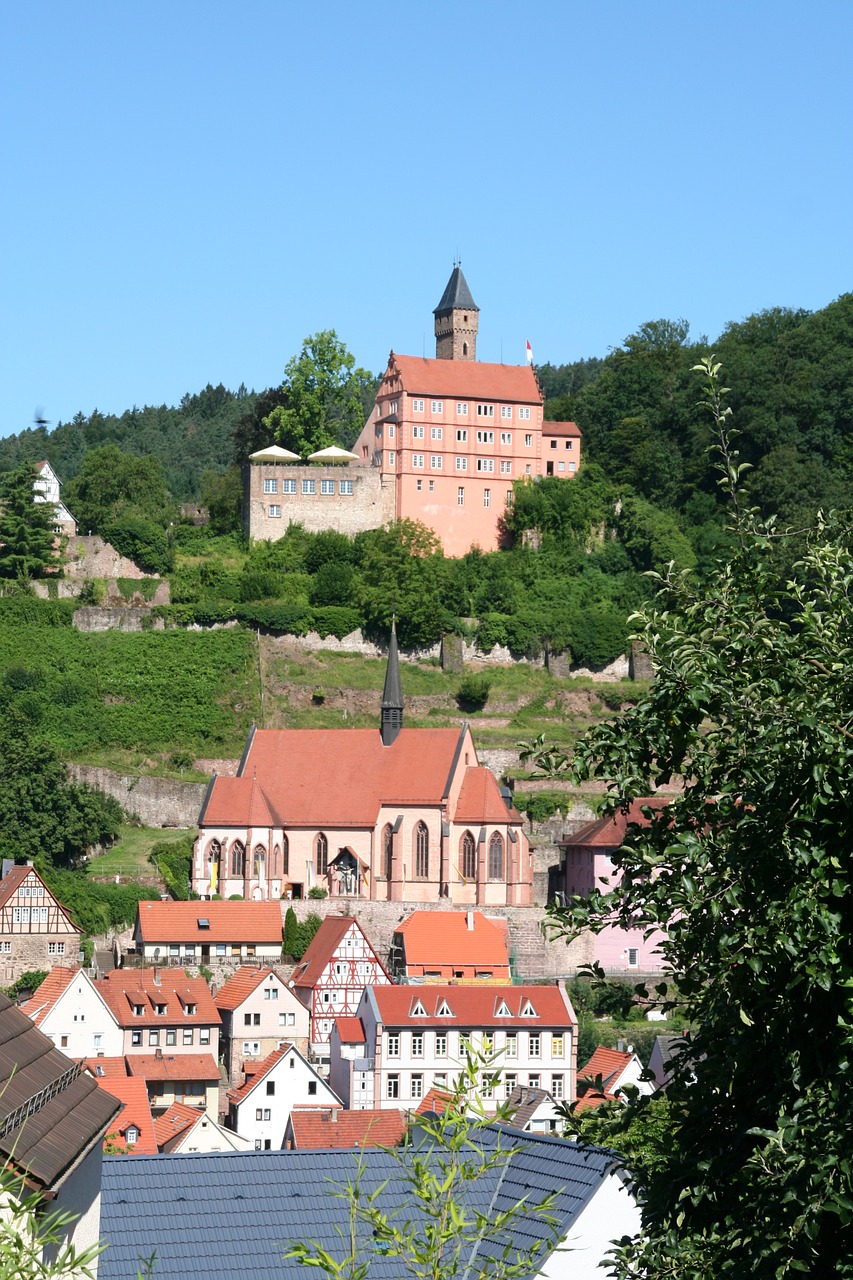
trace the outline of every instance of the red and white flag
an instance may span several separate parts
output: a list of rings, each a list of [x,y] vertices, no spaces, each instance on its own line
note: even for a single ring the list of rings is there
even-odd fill
[[[531,345],[528,339],[526,345],[526,359],[528,364],[533,364],[533,354]]]

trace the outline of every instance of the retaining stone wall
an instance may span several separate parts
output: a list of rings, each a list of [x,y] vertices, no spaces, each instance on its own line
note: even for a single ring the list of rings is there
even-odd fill
[[[72,763],[68,768],[69,777],[76,782],[84,782],[115,798],[129,814],[137,816],[144,825],[155,827],[195,828],[207,787],[207,783],[185,782],[174,779],[122,774],[109,769]]]

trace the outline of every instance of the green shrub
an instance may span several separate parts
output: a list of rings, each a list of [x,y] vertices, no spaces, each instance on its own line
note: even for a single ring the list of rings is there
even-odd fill
[[[48,971],[27,971],[22,974],[9,986],[0,989],[10,1000],[15,1001],[20,991],[25,990],[35,991],[48,976]]]
[[[316,885],[310,888],[308,892],[308,897],[314,899],[325,899],[328,895],[328,890],[322,886]]]
[[[491,676],[485,672],[474,672],[464,675],[456,695],[456,702],[463,711],[474,711],[481,710],[488,700],[492,681]]]
[[[316,607],[311,610],[311,624],[310,629],[315,631],[322,637],[333,635],[340,639],[354,631],[362,625],[362,617],[357,609],[330,605],[325,607]]]
[[[531,823],[537,823],[546,821],[558,812],[564,812],[568,802],[568,798],[564,792],[559,792],[539,791],[541,792],[516,792],[513,797],[513,802],[517,810],[528,817]]]
[[[176,842],[159,842],[154,845],[149,855],[149,862],[156,867],[164,881],[167,889],[175,899],[188,900],[194,837],[189,835]]]

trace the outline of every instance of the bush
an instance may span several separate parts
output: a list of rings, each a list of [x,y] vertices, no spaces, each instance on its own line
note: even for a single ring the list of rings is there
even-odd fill
[[[362,617],[357,609],[330,605],[325,607],[315,607],[311,612],[311,624],[310,629],[316,631],[322,637],[333,635],[340,639],[354,631],[362,625]]]
[[[167,889],[175,899],[188,900],[191,871],[191,863],[194,840],[193,836],[189,835],[176,842],[159,842],[154,845],[149,855],[149,862],[156,867],[164,881]]]
[[[15,1001],[20,991],[27,989],[34,992],[48,976],[48,971],[27,971],[20,975],[10,986],[0,989],[10,1000]]]
[[[463,678],[456,696],[457,703],[463,711],[474,711],[481,710],[485,705],[489,697],[492,679],[487,672],[468,673]]]
[[[120,522],[110,523],[103,528],[102,535],[120,554],[132,560],[145,572],[165,575],[173,568],[174,556],[165,529],[151,521],[140,518],[127,518]]]
[[[568,798],[564,792],[543,792],[516,792],[513,797],[513,803],[519,812],[526,815],[531,823],[545,822],[559,811],[564,812]]]
[[[327,897],[328,893],[327,889],[319,885],[315,885],[310,888],[308,892],[308,897],[314,899],[323,899]]]

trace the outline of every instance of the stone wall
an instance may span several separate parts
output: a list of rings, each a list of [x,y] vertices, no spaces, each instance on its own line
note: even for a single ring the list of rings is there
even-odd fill
[[[330,529],[349,535],[380,527],[394,518],[394,477],[383,478],[378,468],[352,465],[289,465],[278,463],[246,464],[243,469],[243,516],[245,533],[252,538],[274,541],[282,537],[291,523],[301,523],[310,533]],[[314,493],[303,493],[303,481],[314,485]],[[296,492],[283,492],[283,485],[295,484]],[[272,492],[265,492],[265,484],[276,487]],[[342,486],[352,485],[352,492],[342,491]],[[324,494],[323,485],[331,490]],[[271,509],[280,513],[271,516]]]
[[[150,601],[138,590],[133,591],[128,599],[122,592],[117,579],[101,579],[105,591],[104,602],[109,605],[138,607],[154,605],[165,605],[170,603],[170,583],[166,580],[159,580]],[[40,598],[76,599],[83,593],[91,579],[79,579],[58,579],[51,581],[36,581],[31,584],[34,594]],[[139,581],[138,574],[133,580]]]
[[[123,605],[121,606],[82,606],[75,611],[72,617],[72,624],[78,630],[84,632],[98,632],[112,630],[131,632],[142,631],[146,629],[160,630],[164,629],[164,621],[162,617],[152,617],[152,610],[151,606]]]
[[[137,817],[143,824],[154,827],[195,828],[207,787],[207,783],[191,782],[145,776],[122,774],[105,768],[71,763],[68,767],[69,777],[76,782],[84,782],[116,799],[128,813]]]
[[[142,571],[134,562],[120,555],[113,546],[96,535],[69,537],[66,550],[66,562],[64,570],[66,578],[92,579],[97,578],[110,579],[122,578],[139,579],[151,576]]]

